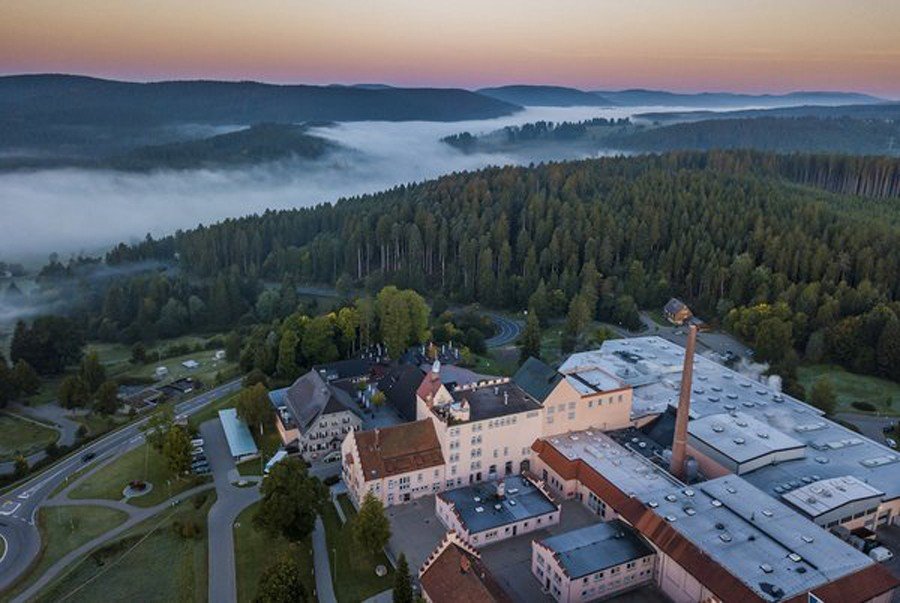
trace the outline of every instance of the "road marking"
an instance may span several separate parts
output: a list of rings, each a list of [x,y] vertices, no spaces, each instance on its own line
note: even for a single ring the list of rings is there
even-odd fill
[[[3,548],[3,552],[1,556],[0,554],[0,563],[1,565],[6,556],[9,550],[9,545],[7,539],[1,533],[0,535],[0,540],[2,540],[4,545]]]
[[[13,515],[20,506],[20,503],[13,501],[5,501],[0,507],[0,515],[6,516]]]

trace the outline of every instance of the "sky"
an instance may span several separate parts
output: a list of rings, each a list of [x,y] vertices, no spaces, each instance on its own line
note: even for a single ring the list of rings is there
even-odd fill
[[[497,0],[212,0],[0,0],[0,73],[76,73],[138,81],[199,78],[299,83],[384,83],[407,86],[456,86],[469,88],[510,83],[548,83],[590,89],[652,88],[685,91],[785,92],[795,90],[854,90],[900,98],[900,3],[896,0]]]

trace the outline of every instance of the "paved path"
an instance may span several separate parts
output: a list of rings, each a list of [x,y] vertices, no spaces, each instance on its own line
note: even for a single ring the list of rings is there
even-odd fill
[[[23,603],[32,599],[47,585],[58,576],[71,564],[90,554],[93,550],[109,542],[138,524],[166,510],[174,507],[174,502],[186,499],[198,493],[212,489],[213,484],[204,484],[186,491],[154,507],[144,508],[133,507],[121,502],[102,499],[86,499],[80,500],[60,499],[46,504],[55,506],[72,505],[94,505],[115,508],[125,511],[130,515],[126,521],[118,526],[66,554],[50,567],[27,589],[13,599],[13,603]],[[160,522],[169,516],[166,514],[160,517]]]
[[[69,417],[68,411],[59,407],[55,402],[33,407],[16,402],[10,405],[7,411],[12,415],[23,420],[35,422],[43,427],[55,429],[59,433],[59,437],[56,442],[59,446],[71,446],[76,442],[78,429],[81,425]],[[29,467],[46,458],[46,453],[41,450],[26,456]],[[15,472],[15,461],[5,461],[0,464],[0,475],[7,475]]]
[[[204,422],[200,427],[201,434],[204,439],[204,448],[211,467],[217,495],[217,499],[210,510],[207,521],[209,538],[208,553],[209,579],[208,600],[218,603],[236,603],[237,599],[233,525],[238,515],[247,507],[260,499],[258,485],[240,488],[231,484],[230,475],[236,472],[235,465],[230,453],[221,423],[217,418]]]
[[[0,533],[10,544],[10,549],[0,562],[0,593],[27,571],[40,551],[41,546],[40,535],[34,523],[36,512],[55,489],[69,480],[72,475],[87,466],[92,467],[103,459],[117,457],[130,449],[142,440],[141,427],[146,421],[145,417],[96,440],[29,479],[0,498]],[[175,405],[176,414],[192,414],[212,402],[239,389],[241,384],[240,380],[236,380]],[[96,456],[91,465],[86,465],[81,459],[86,452],[93,452]]]
[[[332,603],[336,601],[331,575],[330,562],[330,552],[327,545],[324,525],[320,517],[317,517],[315,527],[312,536],[312,540],[314,556],[315,577],[318,601],[321,603]]]

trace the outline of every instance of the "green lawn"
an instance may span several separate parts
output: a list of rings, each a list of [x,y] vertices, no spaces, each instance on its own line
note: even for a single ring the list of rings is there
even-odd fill
[[[197,495],[174,508],[152,518],[130,530],[118,540],[93,552],[39,594],[37,600],[46,602],[65,600],[69,602],[118,601],[166,602],[175,601],[205,601],[207,597],[208,573],[207,565],[208,553],[206,534],[206,516],[215,499],[214,492]],[[196,537],[186,537],[176,531],[176,522],[180,525],[191,524],[199,529]],[[197,509],[194,501],[201,503]]]
[[[393,567],[382,552],[374,556],[361,550],[353,537],[350,525],[356,514],[351,505],[342,507],[347,513],[348,522],[342,525],[334,505],[328,504],[322,516],[326,531],[326,536],[329,550],[335,549],[329,557],[336,596],[339,602],[358,602],[392,587],[393,583]],[[380,564],[388,569],[387,575],[379,578],[375,573],[375,567]]]
[[[87,346],[86,351],[96,351],[106,369],[108,376],[113,378],[155,381],[155,371],[158,366],[165,366],[170,371],[165,380],[177,379],[183,377],[195,377],[207,385],[214,385],[216,373],[233,371],[237,363],[214,359],[215,350],[202,349],[198,351],[137,365],[131,363],[131,346],[122,344],[93,342]],[[199,346],[205,348],[206,343],[210,338],[194,335],[188,335],[181,337],[160,341],[154,346],[148,346],[148,355],[154,352],[160,352],[164,354],[166,349],[172,346],[185,344],[195,348]],[[200,365],[197,369],[187,369],[180,364],[187,360],[196,360]]]
[[[895,382],[871,376],[852,373],[838,366],[832,365],[810,365],[798,367],[798,379],[808,393],[815,382],[826,377],[831,381],[837,396],[839,411],[862,412],[851,406],[852,402],[857,401],[869,402],[877,408],[879,413],[886,414],[900,415],[900,384]]]
[[[149,507],[160,503],[179,493],[206,481],[206,478],[186,477],[175,477],[166,465],[165,457],[145,444],[126,453],[110,464],[99,470],[82,481],[69,492],[69,497],[73,499],[87,499],[91,498],[115,500],[122,500],[122,491],[129,482],[136,479],[144,480],[153,484],[153,490],[147,495],[132,499],[129,503],[141,507]]]
[[[308,594],[311,598],[315,590],[315,582],[312,547],[309,539],[297,545],[292,545],[283,538],[273,538],[257,530],[252,523],[252,518],[259,503],[255,503],[243,511],[236,520],[234,531],[236,573],[237,577],[237,599],[239,603],[249,602],[254,600],[259,579],[263,571],[283,553],[293,554],[304,570],[302,577]]]
[[[482,374],[498,376],[512,376],[517,369],[518,351],[516,350],[512,356],[508,353],[493,350],[489,350],[485,355],[474,355],[475,364],[472,368],[473,371]]]
[[[263,474],[263,462],[259,457],[254,459],[250,459],[237,464],[236,467],[240,475],[245,476],[258,476]]]
[[[36,563],[16,586],[15,590],[8,593],[10,597],[23,590],[46,571],[51,566],[66,554],[126,521],[127,515],[119,510],[96,506],[63,506],[59,507],[43,507],[38,510],[38,525],[41,535],[42,549]]]
[[[118,415],[107,416],[97,413],[92,413],[82,416],[76,415],[71,418],[85,427],[86,431],[86,437],[95,437],[105,433],[129,421],[128,416]]]
[[[59,434],[56,430],[8,413],[2,413],[0,417],[0,460],[10,460],[18,454],[28,455],[42,450],[49,444],[57,441]]]
[[[212,403],[207,405],[202,409],[189,417],[189,424],[197,429],[203,423],[207,421],[218,417],[218,411],[224,409],[234,407],[237,401],[237,393],[221,398]]]

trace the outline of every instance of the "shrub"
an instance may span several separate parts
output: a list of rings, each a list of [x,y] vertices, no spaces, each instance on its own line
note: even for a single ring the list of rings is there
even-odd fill
[[[855,401],[851,403],[852,407],[858,410],[866,412],[875,412],[878,408],[873,404],[866,401]]]

